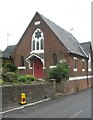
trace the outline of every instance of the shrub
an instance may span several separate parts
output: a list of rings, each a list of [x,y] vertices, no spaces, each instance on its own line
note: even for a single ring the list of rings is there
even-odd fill
[[[25,76],[24,75],[20,75],[18,78],[18,81],[21,82],[25,82],[26,80]]]
[[[0,80],[0,85],[3,85],[4,83],[4,82],[1,78]]]
[[[4,66],[7,72],[16,72],[17,68],[14,64],[8,63]]]
[[[16,73],[12,72],[7,72],[6,75],[6,77],[5,81],[8,82],[16,82],[18,78],[18,75]]]
[[[29,80],[34,81],[34,79],[35,81],[34,76],[28,74],[26,75],[25,76],[26,80]]]
[[[19,83],[20,82],[29,83],[29,84],[33,82],[31,81],[34,81],[34,77],[32,75],[26,74],[28,75],[20,75],[18,78]]]
[[[52,79],[56,79],[58,81],[64,80],[62,81],[67,80],[68,80],[69,76],[69,66],[65,63],[60,63],[56,65],[58,66],[56,68],[52,68],[52,70],[50,67],[48,74],[49,74],[49,78]]]
[[[2,72],[2,78],[6,83],[6,73]]]
[[[25,82],[25,84],[32,84],[32,81],[27,79]]]

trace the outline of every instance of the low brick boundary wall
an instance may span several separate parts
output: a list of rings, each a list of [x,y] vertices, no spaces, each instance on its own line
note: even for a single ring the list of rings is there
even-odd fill
[[[90,81],[93,81],[92,79],[88,79],[88,81],[86,80],[76,80],[63,82],[59,84],[60,83],[56,83],[56,92],[60,92],[65,94],[63,95],[70,94],[80,91],[81,90],[82,90],[86,89],[92,86],[93,86],[92,82]]]
[[[13,86],[3,86],[2,89],[2,108],[3,110],[7,108],[7,107],[10,108],[13,106],[11,105],[15,106],[19,106],[20,104],[19,105],[20,97],[22,92],[26,93],[27,101],[27,103],[29,103],[33,102],[47,98],[51,97],[49,98],[51,98],[53,94],[53,84],[38,84],[36,85],[29,85]]]
[[[54,96],[58,93],[62,93],[63,97],[65,95],[71,94],[78,91],[85,89],[87,89],[89,87],[91,87],[91,80],[89,80],[89,86],[87,87],[87,80],[75,80],[73,81],[69,81],[64,83],[64,84],[62,83],[58,84],[60,83],[56,83],[54,87],[54,85],[53,82],[52,82],[45,84],[28,85],[12,86],[3,86],[2,89],[2,111],[12,108],[20,106],[19,102],[20,100],[21,93],[24,93],[22,92],[26,93],[27,101],[27,103],[35,102],[39,100],[41,100],[47,98],[51,98],[56,97]]]

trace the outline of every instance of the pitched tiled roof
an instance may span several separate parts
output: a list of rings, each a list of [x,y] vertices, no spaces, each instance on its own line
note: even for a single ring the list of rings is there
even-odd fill
[[[12,56],[14,52],[16,45],[10,45],[12,46],[8,46],[3,53],[2,57],[5,58],[10,58],[10,56]]]
[[[79,43],[73,35],[60,27],[48,19],[46,18],[42,15],[38,13],[41,17],[46,23],[55,34],[64,45],[70,52],[71,53],[79,55],[85,57],[87,57],[86,53],[84,51]]]
[[[80,44],[88,56],[89,56],[89,55],[91,44],[90,42],[86,42],[84,43],[80,43]]]

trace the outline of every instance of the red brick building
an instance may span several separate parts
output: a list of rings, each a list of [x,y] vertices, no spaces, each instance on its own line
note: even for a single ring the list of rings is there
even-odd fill
[[[30,74],[34,75],[37,78],[42,79],[47,77],[47,70],[56,66],[57,63],[67,62],[69,64],[70,68],[70,76],[69,80],[83,80],[93,78],[93,53],[90,42],[82,43],[80,44],[71,33],[68,32],[57,25],[37,12],[36,13],[31,22],[23,34],[20,40],[17,45],[16,44],[15,51],[13,57],[14,64],[17,66],[21,74]]]

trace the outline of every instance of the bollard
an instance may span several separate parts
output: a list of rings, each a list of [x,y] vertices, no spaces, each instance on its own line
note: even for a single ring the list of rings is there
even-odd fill
[[[27,103],[26,98],[26,94],[25,93],[21,93],[21,98],[19,103],[22,105],[26,104]]]

